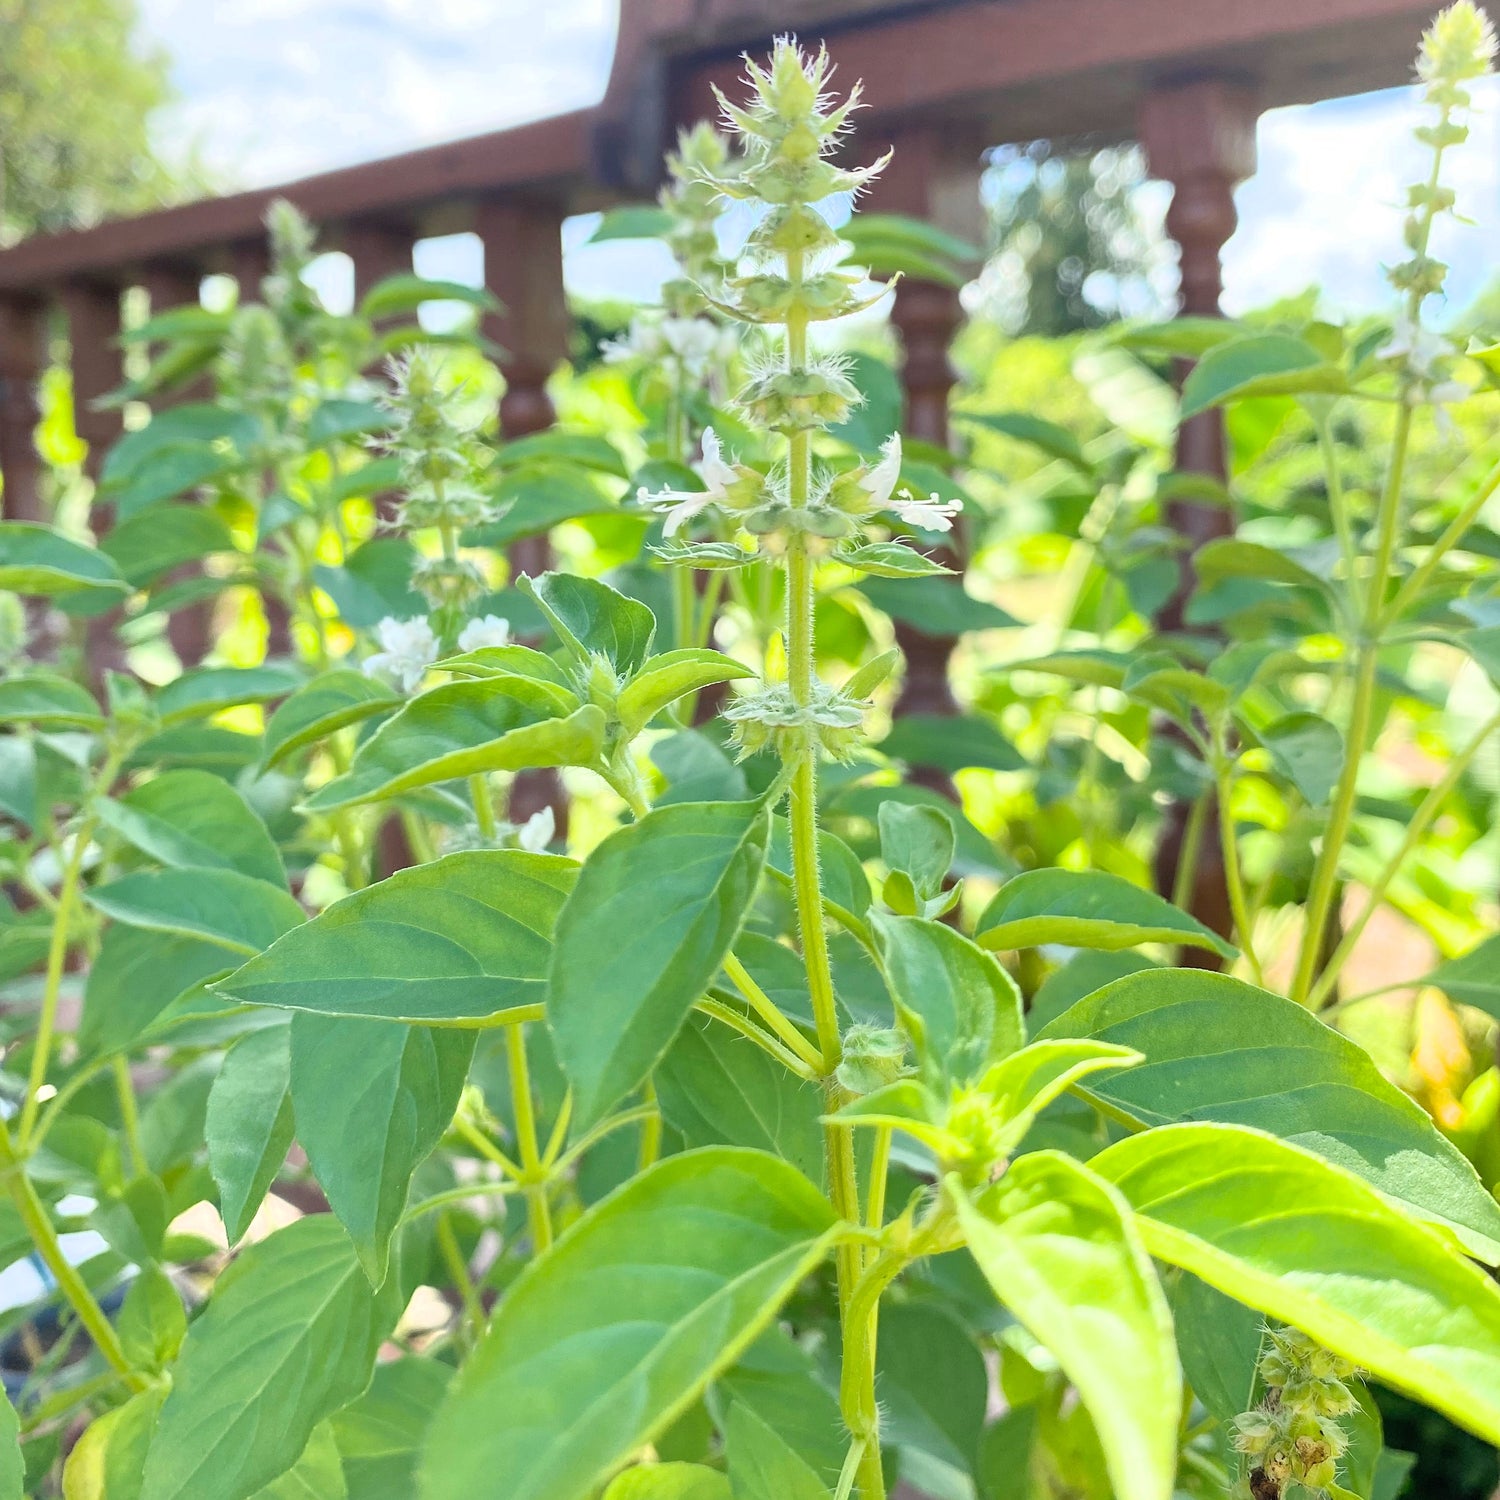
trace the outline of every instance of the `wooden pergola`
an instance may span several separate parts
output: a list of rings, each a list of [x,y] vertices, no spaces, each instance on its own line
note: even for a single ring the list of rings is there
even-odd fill
[[[224,271],[254,286],[266,268],[262,216],[273,197],[290,198],[354,264],[357,294],[393,271],[409,269],[416,239],[470,229],[484,241],[485,282],[504,306],[483,331],[506,350],[499,420],[505,437],[536,431],[554,420],[544,384],[567,350],[560,228],[566,216],[654,194],[675,130],[715,112],[712,85],[733,89],[743,51],[762,52],[780,31],[827,43],[845,83],[864,79],[868,109],[861,117],[862,142],[897,152],[869,203],[972,232],[985,148],[1040,139],[1142,140],[1152,172],[1175,188],[1167,226],[1181,247],[1183,311],[1208,316],[1219,310],[1221,248],[1236,224],[1232,188],[1254,170],[1254,125],[1261,109],[1405,83],[1432,0],[761,0],[621,0],[619,40],[607,91],[599,106],[262,190],[196,202],[79,232],[34,238],[0,254],[0,467],[6,517],[41,517],[36,392],[54,311],[69,325],[78,425],[93,468],[119,430],[120,414],[91,404],[122,381],[119,333],[122,292],[144,285],[155,310],[197,300],[204,275]],[[962,316],[955,291],[910,279],[899,288],[892,313],[903,343],[907,431],[934,443],[948,442],[949,344]],[[909,666],[903,710],[953,711],[946,669],[951,642],[901,627]],[[1214,413],[1187,422],[1180,437],[1180,467],[1223,474],[1222,424]],[[1179,503],[1170,519],[1194,543],[1227,523],[1221,510]],[[532,570],[544,562],[543,549],[524,545],[512,563]]]

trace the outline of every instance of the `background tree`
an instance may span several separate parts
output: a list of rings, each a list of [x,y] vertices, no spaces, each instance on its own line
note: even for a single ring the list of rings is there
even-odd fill
[[[174,179],[152,150],[147,126],[151,113],[168,98],[167,60],[159,50],[142,50],[138,38],[135,0],[0,0],[0,246],[37,232],[60,231],[93,223],[108,214],[138,211],[158,204],[170,194]]]
[[[1138,191],[1146,180],[1144,157],[1138,145],[1114,146],[1067,155],[1050,141],[997,148],[982,188],[991,213],[993,254],[980,280],[985,310],[1010,334],[1054,335],[1095,327],[1123,316],[1160,316],[1170,309],[1171,259],[1160,217]]]

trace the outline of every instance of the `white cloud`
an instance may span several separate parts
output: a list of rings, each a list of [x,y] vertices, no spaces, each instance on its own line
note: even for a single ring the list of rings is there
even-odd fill
[[[1395,90],[1266,113],[1258,129],[1259,171],[1237,194],[1241,225],[1225,253],[1225,308],[1235,314],[1320,284],[1333,311],[1362,311],[1390,306],[1392,298],[1382,268],[1406,257],[1401,236],[1407,183],[1425,179],[1431,155],[1413,139],[1412,129],[1431,118],[1414,89]],[[1449,154],[1443,177],[1459,194],[1459,209],[1474,225],[1443,219],[1437,227],[1433,252],[1452,263],[1448,305],[1458,311],[1484,286],[1493,268],[1489,250],[1500,230],[1500,93],[1493,81],[1478,87],[1470,142]]]
[[[179,101],[158,120],[158,135],[169,155],[192,144],[223,179],[238,186],[259,186],[595,103],[607,80],[617,20],[617,0],[321,0],[243,0],[205,5],[202,0],[142,0],[142,26],[170,54]]]

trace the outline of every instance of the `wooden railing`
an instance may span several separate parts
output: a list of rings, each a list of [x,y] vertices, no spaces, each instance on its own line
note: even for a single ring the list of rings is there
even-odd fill
[[[774,30],[797,28],[809,44],[825,36],[846,79],[864,78],[871,108],[862,120],[862,140],[897,153],[868,206],[922,217],[963,234],[976,230],[983,148],[1042,137],[1140,138],[1153,171],[1176,189],[1168,225],[1180,244],[1184,308],[1200,316],[1218,312],[1221,248],[1235,226],[1232,188],[1254,169],[1254,125],[1260,108],[1402,83],[1433,0],[909,0],[894,5],[844,0],[621,0],[620,46],[601,106],[260,191],[199,202],[72,234],[36,238],[0,254],[0,472],[6,517],[41,517],[36,394],[53,317],[64,318],[71,343],[78,428],[93,468],[119,430],[120,413],[94,404],[122,379],[118,338],[123,293],[144,286],[154,310],[197,300],[204,275],[223,271],[253,285],[265,273],[262,219],[272,197],[290,198],[353,263],[357,294],[392,271],[409,268],[417,238],[472,229],[484,244],[484,282],[504,306],[481,330],[504,349],[500,427],[506,437],[536,431],[554,420],[545,382],[565,355],[568,321],[562,274],[561,227],[566,216],[652,193],[675,128],[714,113],[713,85],[734,88],[740,49],[765,50]],[[933,443],[948,442],[949,343],[962,318],[955,291],[912,279],[898,289],[892,317],[903,343],[907,430]],[[954,712],[946,667],[954,641],[899,627],[910,666],[903,711]],[[1205,413],[1181,429],[1179,467],[1224,476],[1221,419]],[[1223,509],[1178,502],[1170,521],[1196,543],[1230,524]],[[1219,927],[1222,890],[1202,890],[1194,906]],[[512,557],[522,571],[545,565],[545,541]],[[1168,838],[1163,859],[1175,865],[1175,842]]]

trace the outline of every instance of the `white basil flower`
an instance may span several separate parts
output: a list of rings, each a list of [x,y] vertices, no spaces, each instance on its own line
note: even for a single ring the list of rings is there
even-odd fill
[[[882,510],[890,507],[894,490],[900,476],[902,460],[902,441],[899,433],[893,433],[881,447],[881,461],[859,480],[860,488],[868,495],[872,510]]]
[[[485,648],[502,647],[510,642],[510,629],[508,620],[491,614],[467,622],[459,636],[457,643],[459,651],[466,653]]]
[[[891,501],[888,507],[903,523],[918,529],[946,532],[951,530],[953,518],[962,512],[963,506],[961,499],[945,503],[934,491],[926,501],[909,496],[905,498]]]
[[[420,617],[406,620],[384,617],[376,627],[375,633],[382,650],[368,657],[361,666],[366,676],[383,677],[392,682],[404,693],[411,693],[419,686],[427,670],[437,658],[439,644],[427,619]]]
[[[549,804],[536,812],[516,831],[516,844],[520,849],[535,853],[545,852],[555,836],[556,822],[553,808]]]
[[[734,466],[724,460],[719,439],[711,427],[704,430],[702,441],[703,457],[693,468],[707,487],[702,491],[664,490],[650,493],[643,485],[638,492],[639,502],[667,512],[664,533],[672,537],[686,524],[710,506],[724,504],[728,499],[729,487],[737,482],[739,477]]]

